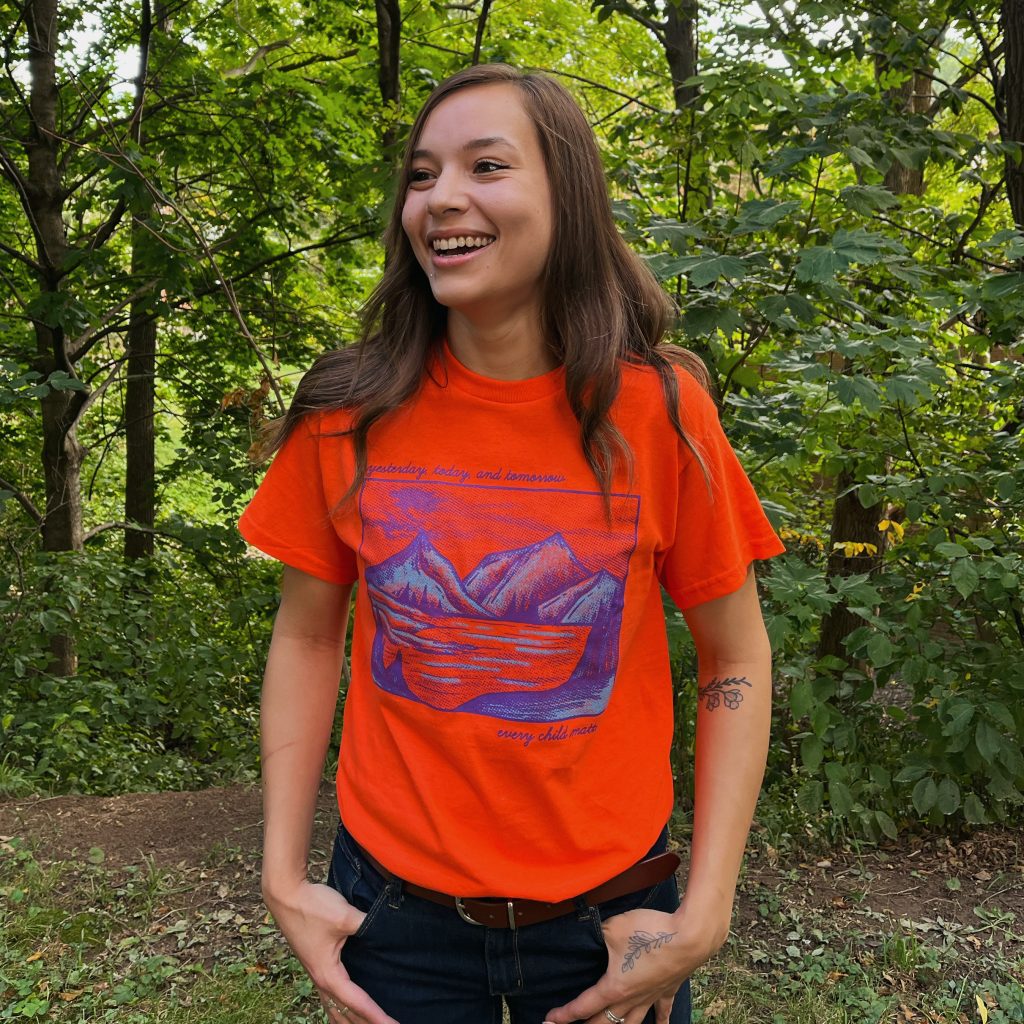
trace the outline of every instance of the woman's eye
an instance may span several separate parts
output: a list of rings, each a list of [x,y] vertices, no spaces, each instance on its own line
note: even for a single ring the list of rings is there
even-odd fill
[[[508,166],[492,160],[479,160],[473,169],[478,173],[490,173],[499,170],[504,169]]]
[[[415,169],[410,172],[409,180],[410,184],[421,183],[430,180],[430,172],[424,169]]]

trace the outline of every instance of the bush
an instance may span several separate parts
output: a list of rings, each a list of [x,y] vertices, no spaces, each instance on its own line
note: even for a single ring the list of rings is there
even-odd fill
[[[45,789],[111,793],[130,789],[189,788],[228,777],[252,776],[258,764],[257,722],[259,686],[275,595],[269,563],[240,558],[216,560],[205,568],[177,553],[160,553],[150,560],[128,564],[104,550],[81,553],[39,553],[0,587],[0,624],[7,642],[0,658],[0,749],[7,774]],[[79,661],[76,676],[61,679],[48,673],[47,637],[67,631],[76,639]]]

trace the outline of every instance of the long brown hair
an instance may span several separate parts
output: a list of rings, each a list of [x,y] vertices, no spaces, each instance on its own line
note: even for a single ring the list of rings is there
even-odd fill
[[[679,391],[672,363],[681,363],[708,389],[708,372],[697,355],[661,342],[672,317],[671,302],[648,269],[622,239],[615,226],[597,142],[583,112],[567,90],[552,78],[497,63],[466,68],[437,85],[420,110],[407,141],[400,174],[397,200],[384,236],[386,261],[383,277],[363,307],[361,339],[355,346],[323,353],[302,379],[287,413],[258,446],[263,457],[279,448],[303,415],[320,410],[352,408],[356,475],[345,497],[355,493],[366,475],[368,432],[374,423],[409,399],[418,389],[445,330],[447,310],[436,301],[401,224],[402,208],[411,173],[411,158],[429,114],[453,92],[476,85],[507,83],[518,88],[525,111],[536,126],[553,198],[553,240],[541,281],[542,324],[548,347],[557,362],[565,367],[566,397],[578,421],[583,452],[605,496],[609,496],[616,455],[631,467],[629,446],[608,415],[620,386],[619,359],[655,368],[659,373],[669,418],[677,434],[689,445],[678,417]]]

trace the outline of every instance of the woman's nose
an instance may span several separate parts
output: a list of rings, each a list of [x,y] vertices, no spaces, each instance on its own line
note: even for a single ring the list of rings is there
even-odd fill
[[[429,191],[427,203],[429,211],[436,216],[449,211],[459,211],[464,209],[466,205],[466,195],[461,176],[454,170],[443,170],[435,180]]]

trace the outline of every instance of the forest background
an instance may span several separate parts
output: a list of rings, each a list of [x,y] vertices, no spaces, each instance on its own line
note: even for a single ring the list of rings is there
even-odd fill
[[[759,570],[777,688],[764,806],[794,842],[879,842],[1024,822],[1024,163],[1024,2],[750,3],[644,0],[325,3],[17,0],[0,12],[4,67],[0,96],[0,795],[180,790],[253,779],[258,771],[257,701],[280,569],[247,551],[234,526],[261,473],[246,454],[263,424],[282,414],[298,379],[319,352],[357,338],[359,305],[379,275],[393,172],[412,114],[439,79],[471,62],[500,60],[548,71],[577,95],[601,142],[619,226],[679,306],[674,341],[697,351],[709,366],[727,430],[789,550]],[[676,761],[683,819],[691,780],[695,656],[679,615],[667,604],[679,701]]]

